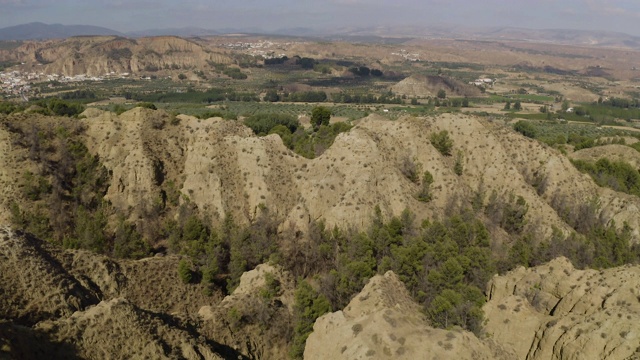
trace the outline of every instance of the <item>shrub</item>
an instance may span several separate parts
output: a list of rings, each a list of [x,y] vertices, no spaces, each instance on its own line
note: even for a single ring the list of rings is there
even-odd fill
[[[422,181],[421,188],[419,192],[416,196],[419,201],[426,202],[430,201],[432,197],[430,191],[430,187],[434,180],[432,175],[429,171],[425,171]]]
[[[153,103],[149,102],[141,102],[143,103],[138,103],[137,106],[140,107],[149,109],[153,110],[157,110],[157,108]]]
[[[463,173],[464,167],[463,163],[464,161],[464,157],[462,152],[458,150],[454,166],[454,173],[460,177]]]
[[[453,145],[453,140],[449,136],[448,131],[444,130],[439,132],[431,134],[430,140],[431,144],[444,156],[450,156]]]
[[[529,138],[536,138],[537,133],[535,127],[529,122],[523,120],[519,120],[514,126],[514,130]]]
[[[323,106],[319,106],[312,109],[311,122],[313,126],[314,130],[318,130],[321,125],[325,125],[325,126],[329,125],[331,114],[332,116],[331,110]]]
[[[286,127],[292,134],[300,127],[300,123],[294,116],[285,114],[268,114],[255,114],[245,119],[244,123],[253,130],[256,135],[267,135],[271,130],[280,125]]]
[[[192,271],[190,265],[188,261],[184,259],[181,259],[178,265],[178,274],[183,283],[187,284],[191,282],[193,277]]]

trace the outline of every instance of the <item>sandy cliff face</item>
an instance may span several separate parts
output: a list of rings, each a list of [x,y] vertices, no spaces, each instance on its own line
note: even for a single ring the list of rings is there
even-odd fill
[[[67,76],[86,74],[90,76],[100,76],[113,72],[117,74],[128,73],[152,72],[165,69],[197,68],[202,69],[209,67],[209,63],[230,63],[230,59],[223,54],[211,51],[204,46],[188,40],[175,37],[156,37],[136,39],[131,39],[112,36],[83,36],[37,43],[29,42],[16,49],[12,50],[10,54],[1,53],[0,56],[17,61],[25,62],[25,69],[35,69],[36,63],[44,66],[37,66],[37,71],[49,74],[61,74]]]
[[[322,316],[316,322],[312,333],[308,338],[304,355],[304,359],[364,359],[368,358],[385,359],[512,359],[513,354],[489,340],[480,340],[473,334],[459,329],[450,331],[430,327],[419,307],[410,297],[403,284],[392,271],[373,277],[360,293],[354,298],[344,310]]]
[[[489,301],[484,308],[487,321],[485,329],[495,341],[516,350],[519,359],[618,359],[637,358],[640,341],[638,323],[640,315],[639,288],[640,266],[630,266],[601,270],[576,270],[566,258],[558,258],[545,265],[529,269],[519,268],[503,276],[496,276],[488,285]]]
[[[392,87],[393,93],[400,95],[405,95],[409,97],[416,97],[420,98],[435,97],[440,90],[444,90],[448,95],[452,95],[468,97],[475,96],[475,97],[482,96],[482,92],[477,87],[463,83],[455,79],[439,76],[413,75],[399,82]]]
[[[526,230],[542,238],[550,235],[552,225],[566,232],[570,229],[558,214],[560,202],[570,210],[585,204],[595,195],[599,196],[604,220],[614,220],[620,227],[626,220],[634,230],[634,237],[639,239],[640,219],[636,215],[640,205],[637,198],[599,187],[587,176],[577,171],[568,159],[555,150],[519,135],[508,128],[466,115],[442,115],[436,118],[405,118],[394,122],[373,116],[363,119],[350,132],[339,135],[333,145],[322,156],[311,160],[300,157],[286,148],[278,136],[257,137],[247,128],[237,122],[214,119],[201,120],[180,115],[178,125],[172,125],[171,117],[161,112],[135,108],[119,116],[96,110],[87,111],[87,145],[113,173],[113,182],[106,197],[122,210],[133,208],[158,197],[162,182],[171,180],[183,195],[216,220],[231,212],[237,220],[247,222],[253,219],[260,204],[267,205],[281,223],[304,229],[310,219],[324,219],[329,226],[367,226],[372,218],[372,209],[378,204],[385,216],[398,215],[407,207],[421,218],[439,216],[448,209],[467,206],[477,192],[483,192],[486,205],[493,190],[506,200],[510,194],[524,197],[529,207]],[[432,173],[435,180],[431,187],[433,200],[428,203],[419,202],[414,196],[420,189],[400,171],[407,159]],[[464,169],[460,177],[453,172],[455,156],[443,156],[429,143],[430,134],[446,129],[453,140],[453,154],[462,153]],[[544,186],[532,187],[534,178],[543,179]]]
[[[471,200],[479,195],[487,206],[493,192],[504,201],[521,196],[528,205],[525,230],[539,240],[549,237],[553,226],[567,233],[571,230],[565,220],[597,198],[600,206],[598,216],[606,222],[615,221],[616,227],[628,223],[632,230],[634,240],[640,239],[640,201],[635,197],[598,187],[590,177],[577,171],[567,158],[555,150],[514,132],[508,127],[471,116],[447,114],[428,118],[408,118],[392,121],[373,115],[360,120],[351,131],[339,135],[332,146],[317,159],[306,159],[287,149],[277,135],[258,137],[241,123],[217,118],[202,120],[183,115],[175,117],[161,111],[137,108],[119,115],[95,109],[86,110],[82,124],[86,129],[83,139],[91,153],[96,155],[111,173],[112,180],[105,197],[117,210],[134,220],[173,193],[180,203],[191,203],[216,223],[231,213],[235,220],[245,224],[253,220],[262,206],[267,206],[282,227],[305,231],[311,220],[324,219],[329,227],[366,227],[372,219],[374,206],[379,206],[385,217],[398,216],[406,207],[417,215],[417,219],[438,218],[471,206]],[[6,152],[0,153],[0,180],[6,185],[0,190],[4,195],[0,202],[0,218],[7,220],[9,216],[8,205],[13,200],[19,200],[20,171],[36,165],[26,162],[27,150],[13,146],[14,138],[6,127],[0,130],[0,145]],[[421,174],[427,169],[435,178],[430,190],[433,199],[426,203],[415,199],[421,187],[402,173],[407,162],[413,163]],[[452,156],[444,156],[429,142],[430,135],[445,129],[453,141]],[[463,170],[460,176],[454,172],[454,164],[459,153],[462,158]],[[493,234],[499,239],[502,230],[494,228]]]

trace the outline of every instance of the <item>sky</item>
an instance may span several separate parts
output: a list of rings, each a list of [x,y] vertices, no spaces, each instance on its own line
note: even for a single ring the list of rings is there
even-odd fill
[[[163,28],[198,27],[209,29],[240,28],[258,28],[270,31],[285,28],[303,27],[321,30],[349,27],[410,25],[414,26],[453,25],[469,27],[515,27],[539,29],[570,29],[615,31],[640,36],[640,0],[217,0],[211,1],[197,0],[0,0],[0,28],[32,22],[43,22],[48,24],[83,25],[97,25],[124,32]]]

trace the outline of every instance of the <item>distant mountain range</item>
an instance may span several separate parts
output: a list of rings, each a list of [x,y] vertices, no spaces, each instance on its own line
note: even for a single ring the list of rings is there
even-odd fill
[[[11,40],[39,40],[61,38],[66,38],[74,36],[91,35],[116,35],[123,36],[126,34],[110,29],[96,26],[84,25],[73,25],[51,24],[46,24],[37,22],[7,27],[0,29],[0,40],[6,41]]]
[[[493,41],[505,40],[541,42],[558,44],[621,47],[640,49],[640,37],[622,33],[599,31],[560,29],[528,29],[508,27],[480,28],[473,28],[457,26],[401,26],[353,27],[328,30],[319,30],[307,28],[284,28],[273,31],[267,31],[257,28],[227,28],[214,30],[195,27],[153,29],[130,32],[121,32],[108,28],[86,25],[75,25],[47,24],[36,22],[9,27],[0,28],[0,40],[38,40],[88,35],[113,35],[131,37],[170,36],[188,37],[221,35],[237,33],[292,36],[299,37],[314,37],[332,40],[381,43],[401,42],[414,38],[438,38]]]

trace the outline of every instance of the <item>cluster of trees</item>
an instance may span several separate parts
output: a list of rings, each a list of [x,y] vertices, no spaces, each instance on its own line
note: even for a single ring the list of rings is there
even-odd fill
[[[602,158],[594,162],[579,160],[571,160],[574,166],[581,172],[589,174],[598,185],[604,187],[608,187],[614,190],[637,196],[640,196],[640,174],[638,170],[625,161],[611,161],[606,158]]]
[[[110,174],[97,157],[91,155],[78,137],[84,130],[77,124],[69,123],[55,127],[30,119],[18,124],[14,122],[8,127],[16,136],[19,144],[28,150],[30,159],[41,164],[38,173],[25,172],[22,181],[23,195],[28,201],[28,206],[22,206],[16,202],[11,204],[12,221],[16,226],[53,243],[69,248],[82,248],[119,257],[140,257],[148,255],[148,247],[132,225],[119,218],[115,231],[109,231],[107,226],[108,218],[114,213],[109,204],[104,202],[103,198],[110,182]]]
[[[279,57],[267,59],[264,60],[264,65],[278,65],[283,64],[289,60],[290,59],[286,56],[281,56],[283,57]]]
[[[93,91],[89,90],[76,90],[69,92],[65,92],[59,95],[59,98],[65,100],[82,100],[95,101],[97,98],[96,94]]]
[[[315,59],[306,57],[297,57],[296,60],[296,65],[300,66],[304,69],[313,69],[314,67],[317,63]]]
[[[57,98],[46,98],[48,99],[43,99],[36,102],[36,105],[40,107],[40,108],[34,112],[52,116],[52,115],[73,117],[77,116],[85,110],[85,108],[82,104],[75,102],[71,102],[67,101]]]
[[[640,108],[640,100],[636,98],[632,99],[628,99],[612,97],[606,100],[600,97],[597,103],[601,105],[627,109],[630,108]]]
[[[191,88],[184,92],[169,92],[159,91],[145,94],[128,92],[123,94],[125,98],[143,102],[157,102],[166,103],[171,102],[194,103],[210,103],[224,101],[240,101],[249,102],[260,101],[257,94],[249,92],[244,93],[231,91],[221,88],[214,88],[203,91],[197,91]]]
[[[434,99],[429,99],[428,103],[434,105],[438,107],[442,106],[445,107],[455,107],[453,108],[462,107],[469,107],[469,102],[468,98],[451,98],[449,99],[437,97]],[[412,104],[417,105],[417,98],[415,102],[412,99]]]
[[[327,99],[327,94],[323,91],[307,91],[305,92],[298,92],[286,93],[282,95],[281,99],[282,101],[297,102],[325,102]]]
[[[529,138],[536,138],[537,134],[537,131],[535,127],[529,122],[522,120],[521,120],[514,124],[514,130]]]
[[[358,67],[353,67],[349,69],[350,70],[348,71],[357,76],[364,77],[370,76],[381,77],[383,76],[383,72],[381,70],[377,69],[371,69],[368,67],[364,66],[360,66]]]
[[[8,101],[0,101],[0,114],[4,114],[7,115],[11,114],[15,112],[19,112],[24,110],[24,108],[22,105],[18,104]]]
[[[227,68],[223,70],[223,74],[237,80],[243,80],[248,78],[247,74],[243,73],[239,68],[233,67],[227,67]]]
[[[511,110],[518,111],[522,110],[522,106],[520,101],[518,100],[516,100],[512,107],[511,101],[506,101],[505,103],[504,110]]]
[[[342,93],[333,94],[332,99],[334,102],[341,103],[373,104],[379,103],[382,104],[403,104],[403,98],[390,93],[383,94],[378,96],[371,94],[350,94],[342,92]]]
[[[312,127],[309,131],[301,127],[299,121],[293,116],[282,114],[257,114],[249,117],[245,120],[245,124],[253,130],[256,135],[262,136],[270,134],[278,134],[281,138],[285,146],[302,156],[309,158],[314,158],[322,154],[325,150],[329,148],[339,133],[345,132],[351,129],[351,125],[343,122],[335,123],[330,125],[331,110],[325,107],[320,106],[313,109],[311,115],[311,121]]]
[[[431,144],[444,156],[451,156],[451,153],[453,145],[453,141],[450,137],[447,130],[441,130],[443,131],[432,133],[430,139]]]
[[[457,325],[476,331],[480,330],[482,319],[481,307],[485,300],[482,289],[495,270],[495,263],[491,253],[489,233],[482,223],[470,213],[448,218],[441,222],[416,224],[412,213],[406,210],[401,216],[392,218],[387,223],[383,220],[380,209],[376,208],[371,228],[361,232],[324,229],[322,223],[316,224],[309,235],[309,243],[292,248],[283,258],[284,266],[295,274],[305,277],[315,274],[320,284],[318,291],[330,304],[333,311],[343,308],[374,274],[392,270],[398,275],[418,302],[424,305],[425,311],[436,325],[446,327]]]
[[[273,129],[279,126],[285,127],[290,133],[295,133],[300,126],[300,122],[293,116],[284,114],[256,114],[246,118],[244,121],[245,125],[251,128],[256,135],[263,136],[271,133]]]

